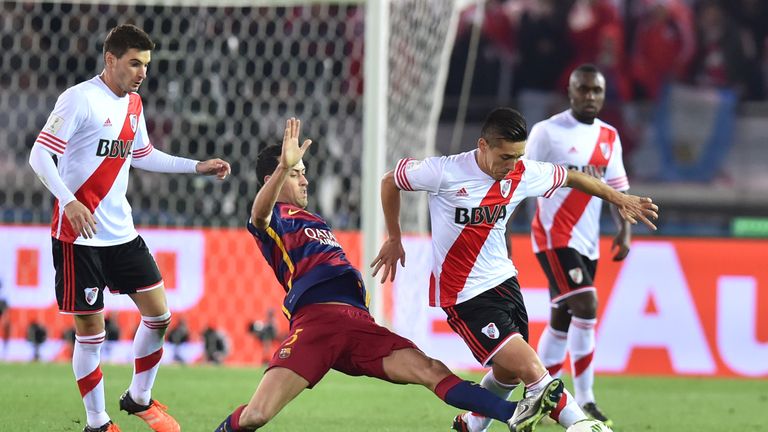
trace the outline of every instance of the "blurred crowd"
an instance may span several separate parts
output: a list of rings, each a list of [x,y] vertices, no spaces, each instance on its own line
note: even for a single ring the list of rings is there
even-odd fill
[[[547,91],[565,89],[568,73],[578,64],[590,62],[601,68],[608,81],[608,99],[613,101],[652,100],[658,97],[665,84],[670,81],[689,83],[699,86],[734,89],[742,100],[765,100],[768,86],[768,60],[765,55],[768,44],[768,2],[755,0],[489,0],[486,6],[482,33],[483,53],[481,61],[491,64],[496,60],[513,63],[514,73],[510,88],[514,96],[525,90]],[[469,38],[473,11],[466,11],[458,36],[459,44]],[[491,67],[486,72],[492,82],[494,72]]]

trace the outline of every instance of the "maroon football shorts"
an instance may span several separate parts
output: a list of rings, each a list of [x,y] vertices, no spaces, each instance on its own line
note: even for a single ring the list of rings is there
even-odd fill
[[[308,388],[312,388],[331,368],[352,376],[368,376],[390,381],[383,369],[383,359],[396,350],[411,348],[418,349],[414,343],[377,324],[368,312],[353,306],[336,304],[311,304],[301,308],[292,319],[291,332],[274,354],[268,366],[268,370],[274,367],[286,368],[305,378],[309,383]]]

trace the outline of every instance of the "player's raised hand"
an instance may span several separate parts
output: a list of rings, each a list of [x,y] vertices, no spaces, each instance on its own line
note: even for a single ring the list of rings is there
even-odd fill
[[[196,166],[196,170],[198,174],[207,175],[214,175],[220,180],[225,179],[231,172],[231,168],[229,163],[223,160],[217,158],[199,162]]]
[[[301,124],[299,119],[291,118],[286,121],[286,125],[284,133],[281,158],[280,159],[280,164],[287,168],[291,168],[299,162],[312,143],[312,141],[306,138],[300,147],[299,144],[300,129]]]
[[[405,266],[405,252],[401,241],[389,237],[384,243],[380,249],[380,252],[370,265],[373,270],[372,275],[374,278],[383,267],[381,282],[382,283],[386,282],[388,278],[390,282],[394,281],[397,268],[397,262],[400,261],[401,265]]]
[[[647,197],[642,197],[626,194],[622,200],[621,204],[617,206],[619,213],[623,219],[635,225],[639,220],[653,230],[658,229],[651,220],[657,220],[659,207],[653,203],[651,198]]]
[[[96,233],[96,221],[90,210],[83,204],[77,200],[73,200],[64,207],[64,212],[72,227],[76,233],[87,239],[93,238]]]

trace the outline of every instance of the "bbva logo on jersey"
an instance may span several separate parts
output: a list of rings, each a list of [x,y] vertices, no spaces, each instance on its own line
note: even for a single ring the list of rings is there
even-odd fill
[[[497,204],[492,206],[485,206],[474,208],[455,208],[455,223],[465,225],[494,224],[498,221],[505,218],[507,213],[506,206]]]
[[[133,140],[116,140],[100,139],[97,147],[96,156],[112,158],[126,158],[131,152]]]

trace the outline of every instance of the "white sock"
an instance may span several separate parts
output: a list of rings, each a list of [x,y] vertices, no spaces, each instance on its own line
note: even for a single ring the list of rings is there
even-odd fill
[[[486,374],[480,382],[481,387],[486,389],[503,399],[507,400],[517,386],[517,384],[508,384],[502,383],[495,379],[492,368]],[[471,432],[484,432],[489,426],[493,419],[481,415],[476,413],[466,413],[464,415],[464,419]]]
[[[567,353],[567,343],[568,333],[557,330],[548,325],[543,332],[539,341],[538,347],[538,354],[542,362],[552,377],[559,378],[562,373],[562,369]]]
[[[105,332],[96,335],[88,336],[80,336],[76,334],[72,360],[73,369],[86,411],[88,427],[98,428],[111,420],[106,411],[103,378],[100,366],[100,351],[105,339]]]
[[[594,379],[594,375],[593,356],[595,348],[595,331],[596,319],[586,319],[573,317],[571,323],[568,335],[568,346],[570,353],[576,402],[581,406],[586,403],[594,401],[593,387]]]
[[[544,374],[535,381],[530,383],[526,383],[525,389],[525,393],[527,394],[532,392],[536,393],[542,391],[554,378],[546,371]]]
[[[171,313],[167,312],[161,316],[151,317],[142,316],[142,323],[137,330],[134,340],[133,348],[135,360],[134,365],[134,374],[129,389],[130,396],[138,405],[149,405],[151,398],[151,391],[159,366],[163,351],[163,346],[165,334],[170,322]]]
[[[566,428],[569,427],[578,421],[586,419],[587,417],[576,402],[573,397],[567,389],[565,389],[557,406],[550,415],[550,417],[557,421],[561,425]]]

